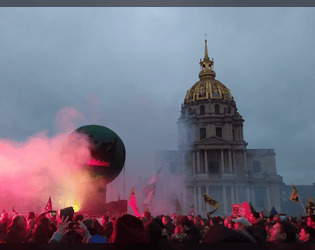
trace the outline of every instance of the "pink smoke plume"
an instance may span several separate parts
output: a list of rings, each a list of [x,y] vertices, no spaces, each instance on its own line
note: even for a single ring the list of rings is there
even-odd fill
[[[56,116],[55,122],[58,129],[58,134],[51,138],[47,136],[48,131],[43,131],[31,136],[28,140],[23,143],[4,139],[0,139],[0,160],[1,164],[0,173],[0,209],[4,209],[9,212],[13,206],[17,212],[25,214],[31,211],[41,213],[50,195],[52,198],[53,209],[59,209],[65,206],[73,206],[80,196],[77,186],[79,182],[87,181],[88,175],[79,170],[81,164],[87,161],[89,156],[88,143],[87,139],[78,135],[76,142],[69,146],[76,150],[75,159],[70,153],[67,164],[63,163],[60,157],[61,148],[69,134],[76,129],[78,120],[85,121],[83,115],[74,108],[63,108]],[[86,192],[82,187],[79,192]],[[69,159],[71,160],[69,165]]]

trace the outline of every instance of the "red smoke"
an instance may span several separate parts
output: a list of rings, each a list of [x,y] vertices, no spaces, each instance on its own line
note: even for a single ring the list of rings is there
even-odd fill
[[[0,160],[1,164],[0,173],[0,209],[4,209],[9,212],[14,207],[17,212],[25,214],[32,210],[41,214],[50,195],[52,198],[53,209],[59,209],[64,207],[73,205],[80,195],[77,188],[78,182],[83,182],[87,180],[88,176],[80,171],[80,163],[86,162],[90,156],[87,147],[88,144],[85,138],[81,138],[82,144],[76,147],[78,157],[71,162],[74,164],[67,165],[60,160],[60,151],[63,144],[68,135],[77,128],[76,123],[79,118],[84,121],[84,117],[76,110],[72,108],[64,108],[56,115],[56,125],[58,129],[58,134],[51,138],[47,136],[47,131],[43,131],[29,138],[23,143],[11,140],[0,139]],[[81,192],[87,191],[81,188]]]

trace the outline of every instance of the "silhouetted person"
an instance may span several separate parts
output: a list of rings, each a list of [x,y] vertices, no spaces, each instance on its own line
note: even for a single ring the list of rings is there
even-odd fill
[[[26,231],[26,220],[22,215],[18,214],[13,217],[11,224],[8,229],[7,233],[7,237],[5,243],[24,243],[24,239]]]

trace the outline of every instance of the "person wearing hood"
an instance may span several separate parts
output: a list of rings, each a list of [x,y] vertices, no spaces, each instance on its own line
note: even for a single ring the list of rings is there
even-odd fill
[[[113,224],[113,232],[109,240],[109,243],[147,243],[147,235],[143,224],[141,220],[135,216],[127,214],[124,214],[116,219]]]

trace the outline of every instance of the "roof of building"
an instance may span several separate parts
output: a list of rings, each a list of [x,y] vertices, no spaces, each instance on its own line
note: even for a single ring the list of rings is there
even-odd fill
[[[184,102],[186,104],[191,103],[197,101],[208,100],[212,100],[212,99],[216,100],[220,99],[228,101],[233,101],[233,97],[231,94],[229,89],[223,84],[219,81],[215,79],[216,74],[214,70],[213,71],[213,67],[214,61],[209,59],[207,48],[207,40],[205,40],[205,56],[202,62],[200,58],[200,63],[201,70],[199,74],[200,81],[196,82],[187,92]]]

